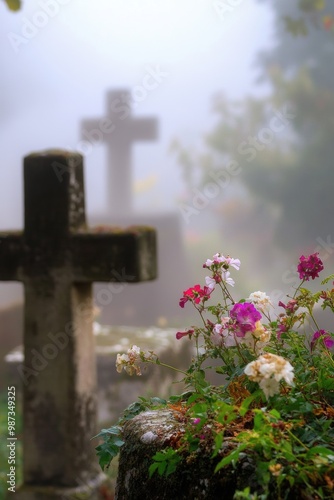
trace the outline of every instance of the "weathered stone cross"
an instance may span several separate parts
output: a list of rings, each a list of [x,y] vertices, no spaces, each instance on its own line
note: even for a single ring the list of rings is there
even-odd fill
[[[27,156],[24,162],[25,232],[1,232],[0,237],[0,279],[22,281],[25,288],[24,365],[20,373],[23,381],[23,413],[24,485],[16,498],[33,500],[66,498],[74,492],[97,492],[100,478],[96,468],[95,445],[89,440],[96,432],[96,387],[94,341],[92,330],[92,282],[139,281],[151,280],[156,277],[156,254],[155,231],[149,228],[133,227],[126,231],[113,232],[104,228],[95,231],[87,229],[85,222],[85,211],[82,158],[80,154],[52,150]],[[96,498],[93,493],[86,498]]]
[[[131,159],[131,146],[133,142],[153,140],[157,138],[157,120],[153,118],[134,119],[131,110],[131,96],[127,90],[110,91],[107,95],[107,105],[108,113],[107,117],[100,119],[84,120],[82,124],[82,136],[90,144],[103,141],[108,144],[108,179],[107,183],[108,195],[108,208],[110,214],[117,215],[122,215],[131,213],[132,209],[132,196]]]

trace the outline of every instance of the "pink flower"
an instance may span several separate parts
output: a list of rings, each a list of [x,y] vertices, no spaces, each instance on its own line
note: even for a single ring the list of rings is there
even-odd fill
[[[180,307],[184,308],[185,303],[189,301],[190,300],[194,302],[195,304],[199,304],[203,299],[203,301],[208,299],[212,290],[208,287],[206,286],[202,289],[199,284],[196,285],[183,292],[183,296],[180,300],[179,303]]]
[[[228,266],[232,266],[233,267],[237,270],[241,269],[240,268],[240,261],[239,259],[235,259],[228,256],[229,257],[224,257],[224,261]]]
[[[287,332],[287,327],[285,323],[280,320],[281,321],[279,325],[278,324],[277,335],[278,340],[280,340],[282,334]]]
[[[299,278],[308,281],[309,281],[310,276],[313,280],[319,276],[319,272],[323,270],[324,268],[323,264],[321,260],[318,256],[317,252],[306,257],[303,255],[300,257],[299,262],[297,269],[299,273]]]
[[[176,339],[178,340],[186,336],[189,336],[189,339],[194,332],[194,329],[190,329],[184,332],[177,332],[176,335]]]
[[[295,312],[298,308],[298,304],[296,300],[294,299],[290,299],[286,305],[280,301],[279,300],[278,306],[282,307],[286,310],[287,314],[291,314]]]
[[[313,336],[311,342],[311,352],[314,348],[317,342],[319,338],[328,350],[334,346],[334,340],[329,333],[325,330],[321,329],[321,330],[316,331]]]
[[[260,320],[262,317],[261,313],[256,309],[254,305],[250,303],[245,302],[235,304],[231,310],[230,316],[235,322],[234,329],[236,336],[240,337],[244,337],[247,332],[255,331],[256,327],[256,322]]]
[[[223,267],[227,270],[230,266],[234,267],[238,271],[240,267],[240,261],[241,260],[232,258],[229,256],[226,257],[218,253],[214,255],[212,260],[208,258],[203,266],[205,268],[211,268],[211,266],[216,266]]]

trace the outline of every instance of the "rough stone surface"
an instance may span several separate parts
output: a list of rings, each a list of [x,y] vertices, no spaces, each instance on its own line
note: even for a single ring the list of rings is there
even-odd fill
[[[222,469],[214,475],[215,462],[208,456],[200,454],[191,458],[191,462],[186,460],[179,464],[176,471],[167,477],[161,477],[156,473],[150,479],[148,473],[149,467],[152,462],[152,456],[158,451],[167,447],[171,437],[182,430],[182,424],[176,420],[172,411],[166,410],[159,410],[142,413],[127,423],[124,429],[124,436],[125,444],[121,449],[116,490],[116,500],[136,500],[147,497],[151,500],[168,500],[172,499],[183,500],[221,500],[232,500],[236,490],[256,485],[254,468],[246,455],[237,468]]]

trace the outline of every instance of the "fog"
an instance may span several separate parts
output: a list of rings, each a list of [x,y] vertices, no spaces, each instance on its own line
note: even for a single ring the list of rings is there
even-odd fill
[[[82,151],[85,157],[86,204],[88,221],[109,218],[106,182],[108,175],[107,146],[92,142],[84,151],[81,133],[83,120],[104,118],[107,114],[106,95],[109,90],[126,89],[130,94],[134,118],[156,118],[159,124],[158,140],[135,142],[132,148],[132,189],[134,213],[175,213],[181,224],[184,255],[180,256],[169,252],[171,260],[160,264],[166,269],[172,269],[176,258],[186,265],[184,289],[205,279],[201,264],[217,252],[240,257],[243,266],[238,277],[238,294],[247,293],[265,287],[267,292],[275,290],[277,297],[294,284],[293,269],[301,253],[320,249],[326,256],[328,273],[333,272],[330,222],[320,227],[317,218],[308,222],[317,229],[310,233],[303,232],[297,242],[294,228],[301,228],[299,219],[287,226],[282,223],[289,218],[289,207],[297,203],[301,194],[288,189],[277,172],[274,159],[287,170],[292,165],[302,141],[313,133],[312,108],[304,121],[300,106],[307,108],[307,88],[312,99],[317,81],[301,80],[305,102],[293,102],[300,94],[289,87],[282,90],[278,68],[285,69],[279,60],[260,66],[259,53],[277,49],[277,20],[269,2],[250,1],[228,2],[229,8],[223,13],[217,2],[200,0],[136,0],[124,2],[120,0],[48,0],[25,2],[19,13],[11,13],[3,3],[0,10],[2,84],[0,98],[1,107],[0,230],[23,228],[22,159],[30,152],[52,147]],[[3,306],[22,296],[20,285],[1,285],[0,301]],[[276,94],[276,101],[262,112],[247,98],[265,99],[272,94]],[[327,36],[328,52],[332,51],[333,33],[321,32],[321,36]],[[228,167],[234,152],[239,151],[238,167]],[[309,186],[317,176],[310,169],[304,179]],[[302,43],[287,33],[290,45]],[[283,190],[287,196],[273,200],[275,193]],[[321,199],[321,186],[310,203]],[[271,70],[268,78],[263,77],[263,66]],[[286,245],[276,245],[284,233]],[[265,165],[270,167],[268,176],[262,174]],[[185,161],[184,150],[194,157]],[[233,109],[235,99],[244,103]],[[328,215],[334,204],[327,206]]]

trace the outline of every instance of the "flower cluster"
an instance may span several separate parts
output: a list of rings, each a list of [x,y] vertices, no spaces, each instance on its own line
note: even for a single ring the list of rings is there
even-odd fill
[[[324,307],[333,307],[332,292],[323,291],[313,299],[309,293],[298,287],[294,296],[287,299],[286,303],[279,301],[278,306],[284,308],[284,313],[279,313],[276,320],[272,318],[274,307],[270,297],[260,290],[250,293],[246,300],[234,301],[227,286],[236,284],[230,274],[232,269],[239,271],[241,263],[239,259],[217,253],[212,258],[205,261],[202,267],[211,273],[205,277],[205,286],[198,284],[185,290],[178,304],[183,308],[189,301],[201,314],[202,326],[193,326],[184,331],[177,331],[176,340],[187,338],[195,342],[200,358],[190,367],[186,381],[194,383],[193,373],[200,369],[205,360],[211,357],[219,357],[222,362],[221,373],[225,373],[231,380],[243,365],[242,372],[249,378],[250,382],[257,382],[267,399],[281,392],[281,381],[292,387],[294,369],[292,364],[284,357],[288,354],[285,343],[290,335],[295,344],[299,334],[293,330],[304,325],[306,304],[312,318],[311,305],[322,298]],[[153,352],[146,353],[134,345],[126,354],[118,354],[116,362],[117,371],[121,372],[123,368],[128,374],[141,374],[140,362],[155,362],[163,365]],[[301,255],[297,269],[302,282],[315,279],[323,268],[323,264],[317,253],[307,256]],[[334,345],[333,334],[326,330],[316,327],[310,337],[305,338],[304,347],[308,344],[310,356],[320,349],[331,349]],[[223,293],[223,301],[217,305],[206,306],[217,288]],[[291,353],[295,360],[295,355]]]
[[[267,398],[279,392],[279,383],[283,378],[288,385],[292,386],[294,377],[292,365],[282,357],[271,353],[265,353],[256,360],[251,362],[245,367],[244,372],[252,381],[258,382],[260,386]]]
[[[224,363],[229,363],[235,366],[235,355],[232,359],[228,352],[231,348],[237,349],[236,355],[242,360],[247,359],[249,355],[259,357],[246,365],[244,371],[251,381],[257,381],[267,398],[280,393],[280,382],[285,381],[288,385],[292,385],[293,373],[293,368],[289,361],[276,353],[278,345],[283,353],[282,334],[286,335],[290,329],[303,324],[305,317],[305,295],[290,297],[286,304],[279,300],[278,306],[283,307],[285,312],[278,315],[276,322],[270,317],[274,307],[269,295],[261,291],[252,292],[246,300],[235,303],[226,285],[235,285],[230,273],[231,268],[240,270],[240,260],[217,253],[203,264],[203,268],[210,271],[211,275],[205,277],[206,286],[202,287],[198,285],[185,291],[180,301],[182,308],[189,299],[198,306],[204,323],[204,327],[192,327],[183,332],[177,332],[176,336],[178,340],[184,337],[193,338],[197,341],[201,336],[204,340],[203,349],[205,353],[203,359],[220,350],[219,354]],[[323,268],[323,264],[317,253],[306,257],[301,255],[297,270],[303,282],[316,278]],[[319,344],[328,350],[334,345],[333,335],[325,330],[316,330],[308,340],[311,354]],[[206,303],[217,286],[222,289],[225,305],[206,307]],[[321,296],[332,307],[334,303],[328,301],[328,293],[322,292]],[[204,321],[203,312],[212,312],[213,317]],[[228,368],[224,367],[225,374],[229,372]],[[313,299],[309,298],[311,304]],[[262,323],[266,320],[267,324]]]
[[[116,363],[116,369],[118,373],[121,373],[123,369],[130,375],[134,375],[135,374],[139,376],[142,374],[140,364],[142,362],[153,362],[156,360],[156,356],[152,351],[146,352],[144,351],[134,344],[127,352],[126,354],[117,354]]]
[[[179,303],[180,307],[184,308],[185,304],[189,301],[193,302],[195,304],[199,304],[202,302],[204,302],[209,299],[211,291],[212,290],[208,287],[201,288],[199,284],[195,285],[195,286],[190,288],[183,292],[183,296],[180,300]]]
[[[168,453],[160,453],[150,468],[150,472],[165,470],[169,472],[188,454],[193,456],[209,449],[212,460],[216,460],[215,471],[239,460],[249,451],[261,484],[261,498],[284,498],[303,498],[301,484],[307,493],[307,498],[333,498],[334,484],[334,362],[331,350],[334,346],[334,336],[329,324],[323,326],[314,308],[334,310],[334,288],[313,293],[302,286],[305,282],[316,279],[324,267],[318,254],[300,257],[296,270],[302,281],[292,294],[275,304],[267,294],[259,290],[250,293],[246,299],[234,300],[229,287],[236,285],[232,275],[240,269],[240,260],[217,253],[202,266],[208,272],[203,285],[198,284],[185,290],[179,302],[181,308],[193,306],[199,314],[201,322],[175,334],[178,342],[191,342],[194,355],[187,371],[172,367],[163,362],[152,351],[146,352],[134,345],[126,353],[117,355],[116,371],[141,375],[141,363],[154,363],[160,366],[172,368],[182,375],[186,390],[181,396],[171,396],[168,402],[159,398],[151,398],[152,406],[141,404],[129,407],[123,422],[127,421],[135,408],[152,408],[156,402],[181,412],[184,430],[172,439]],[[115,452],[121,427],[105,431],[111,447],[101,447],[102,463],[108,463]],[[215,385],[207,381],[206,372],[214,369],[217,377],[224,376],[223,381]],[[246,489],[239,498],[257,498]],[[334,275],[330,275],[321,284],[327,283]],[[214,303],[213,298],[216,293],[221,294]],[[223,442],[228,434],[229,443]]]
[[[300,279],[307,281],[311,278],[313,280],[319,276],[319,272],[323,270],[324,268],[323,264],[321,260],[318,256],[318,253],[314,253],[307,257],[306,258],[303,254],[300,259],[297,270],[298,270]]]
[[[213,256],[213,259],[207,259],[203,266],[211,271],[212,275],[205,278],[206,284],[211,291],[215,290],[216,284],[223,283],[229,284],[230,286],[234,286],[235,284],[234,280],[230,276],[230,271],[228,270],[231,266],[237,270],[239,270],[240,266],[240,260],[232,258],[229,256],[225,257],[218,253]]]

